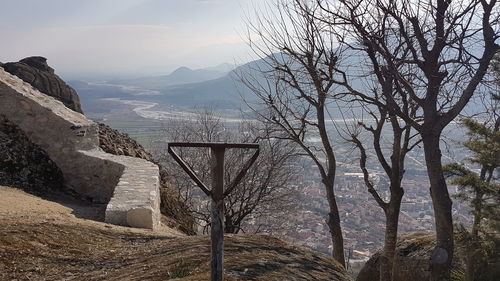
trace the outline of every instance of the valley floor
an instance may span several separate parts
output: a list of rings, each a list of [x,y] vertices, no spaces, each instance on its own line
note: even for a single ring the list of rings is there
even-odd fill
[[[0,280],[195,280],[209,280],[209,238],[205,236],[186,236],[174,230],[164,227],[158,232],[109,225],[99,222],[103,206],[90,206],[58,194],[43,199],[9,187],[0,187]],[[231,235],[226,237],[225,252],[225,280],[350,280],[331,258],[287,243],[268,236],[246,235]]]

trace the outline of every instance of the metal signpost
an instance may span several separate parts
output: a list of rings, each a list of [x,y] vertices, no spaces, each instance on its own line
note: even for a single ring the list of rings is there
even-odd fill
[[[173,142],[168,144],[168,151],[174,159],[193,180],[207,196],[211,197],[211,281],[223,281],[223,250],[224,228],[223,219],[224,221],[224,198],[230,194],[242,179],[248,170],[258,157],[260,151],[259,144],[241,143],[195,143]],[[199,179],[195,173],[187,164],[173,149],[173,147],[191,147],[210,148],[212,159],[212,188],[210,189]],[[228,187],[224,191],[224,158],[225,150],[230,148],[247,149],[257,149],[253,155],[244,165],[242,169],[231,182]]]

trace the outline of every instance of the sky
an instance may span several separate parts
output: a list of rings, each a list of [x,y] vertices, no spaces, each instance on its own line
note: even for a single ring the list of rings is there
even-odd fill
[[[249,60],[250,51],[244,39],[245,19],[255,4],[255,0],[8,0],[0,0],[0,37],[3,41],[0,45],[0,62],[17,61],[25,57],[37,55],[46,57],[50,66],[54,67],[57,74],[70,79],[87,76],[120,77],[166,74],[181,66],[196,68],[213,66],[223,63],[241,63]]]

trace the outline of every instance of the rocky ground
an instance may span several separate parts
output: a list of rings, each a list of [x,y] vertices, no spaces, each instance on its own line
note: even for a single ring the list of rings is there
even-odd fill
[[[435,233],[423,232],[417,232],[401,235],[398,239],[396,250],[394,274],[393,279],[396,281],[411,281],[430,280],[430,275],[429,262],[432,252],[436,245]],[[468,253],[471,249],[466,246],[467,238],[461,232],[455,231],[455,246],[451,276],[451,280],[458,281],[466,280],[465,275],[466,261]],[[476,281],[493,281],[500,280],[500,260],[498,254],[500,247],[498,237],[490,242],[496,245],[490,245],[491,257],[483,264],[481,264],[480,275]],[[378,251],[368,260],[357,276],[356,281],[366,281],[379,280],[379,266],[380,258],[382,253]]]
[[[61,172],[55,164],[41,148],[31,142],[23,132],[16,126],[8,121],[4,116],[0,114],[0,185],[7,185],[19,188],[35,194],[43,194],[50,190],[63,190],[63,177]]]
[[[126,134],[113,129],[105,124],[98,123],[99,127],[99,141],[101,149],[108,153],[116,155],[122,155],[141,158],[150,161],[154,160],[153,159],[152,155],[147,151],[137,142],[131,138]]]
[[[149,231],[109,225],[100,222],[103,206],[86,204],[56,193],[49,194],[43,199],[9,187],[0,187],[0,280],[209,280],[209,239],[205,236],[185,236],[177,231],[164,227],[158,232],[153,233]],[[331,258],[284,242],[277,239],[265,236],[238,235],[226,237],[225,256],[226,270],[224,280],[350,280]]]

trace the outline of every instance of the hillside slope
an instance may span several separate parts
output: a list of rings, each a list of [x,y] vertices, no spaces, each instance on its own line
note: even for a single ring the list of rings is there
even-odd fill
[[[45,200],[9,187],[0,187],[0,280],[189,280],[209,280],[209,238],[205,236],[185,236],[179,232],[164,228],[154,234],[148,231],[109,225],[85,219],[90,218],[96,219],[100,206],[83,205],[56,194],[48,196],[52,201]],[[239,235],[226,237],[225,258],[226,267],[225,276],[226,280],[336,280],[343,281],[350,280],[331,258],[284,242],[268,236]]]

